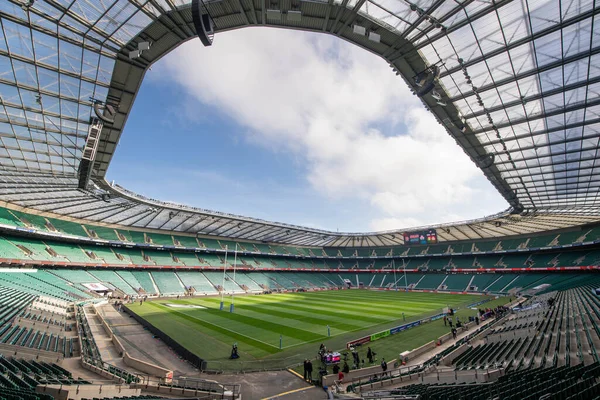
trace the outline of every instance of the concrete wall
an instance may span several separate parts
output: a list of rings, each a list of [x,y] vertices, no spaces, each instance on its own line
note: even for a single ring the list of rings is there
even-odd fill
[[[144,385],[138,384],[134,386],[140,388],[146,392],[161,393],[159,394],[166,396],[171,396],[194,397],[210,400],[223,399],[228,400],[241,399],[241,396],[235,397],[233,393],[229,392],[221,393],[210,393],[192,389],[175,388],[167,386],[157,385]]]
[[[128,386],[116,385],[38,385],[36,388],[36,393],[51,395],[55,400],[74,400],[98,398],[111,398],[118,397],[139,396],[142,391],[138,388],[129,388]]]
[[[436,348],[436,340],[427,343],[415,349],[401,353],[399,359],[406,364],[410,364],[412,360],[423,354]]]
[[[174,376],[172,371],[154,364],[140,360],[129,355],[121,342],[104,319],[100,312],[96,312],[96,314],[100,320],[103,328],[111,340],[121,357],[123,357],[123,362],[128,366],[155,377],[171,379]]]
[[[86,369],[111,380],[114,380],[120,383],[124,383],[126,381],[125,380],[107,371],[93,365],[87,362],[82,358],[81,361],[81,365]]]
[[[380,365],[375,365],[375,366],[353,370],[346,374],[345,373],[344,382],[350,382],[354,378],[356,378],[360,376],[377,374],[378,375],[382,373],[382,369]],[[329,386],[338,379],[338,374],[331,374],[323,377],[323,386]],[[388,370],[393,369],[393,365],[398,360],[394,359],[388,362]],[[313,370],[313,375],[315,373]]]
[[[173,372],[169,370],[153,364],[135,358],[130,356],[127,352],[124,352],[123,360],[126,365],[148,374],[152,376],[170,379],[173,377]]]

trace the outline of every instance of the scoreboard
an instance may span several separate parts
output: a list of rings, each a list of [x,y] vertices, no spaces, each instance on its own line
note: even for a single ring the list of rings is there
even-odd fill
[[[431,229],[426,231],[411,232],[407,232],[403,233],[404,241],[406,245],[416,245],[421,244],[419,245],[435,244],[438,242],[437,237],[437,233],[435,229]]]

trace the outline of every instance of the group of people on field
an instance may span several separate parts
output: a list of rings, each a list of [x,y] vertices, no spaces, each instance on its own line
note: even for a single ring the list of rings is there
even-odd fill
[[[337,382],[343,382],[346,376],[351,370],[347,360],[349,354],[345,353],[343,364],[340,368],[340,363],[336,363],[332,365],[332,373],[337,375]],[[323,376],[328,375],[328,364],[325,362],[326,356],[331,351],[327,349],[324,344],[321,344],[318,353],[318,359],[322,361],[318,373],[320,380]],[[305,359],[303,364],[304,380],[311,382],[313,381],[313,362],[309,359]],[[352,369],[359,369],[364,366],[365,362],[364,360],[361,361],[360,356],[356,348],[351,347],[350,349],[353,359],[353,365]],[[372,366],[377,361],[376,356],[377,353],[368,346],[367,353],[367,359]],[[383,357],[380,364],[382,371],[382,376],[385,375],[388,368],[387,363]]]

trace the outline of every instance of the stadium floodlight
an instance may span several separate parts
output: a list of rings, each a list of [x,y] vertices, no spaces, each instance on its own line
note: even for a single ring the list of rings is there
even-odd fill
[[[368,39],[371,41],[378,43],[380,43],[381,35],[378,34],[372,31],[371,30],[368,34]]]
[[[142,52],[139,50],[134,50],[129,52],[129,59],[132,60],[140,57]]]
[[[279,10],[271,9],[267,9],[266,11],[267,19],[276,20],[280,20],[281,18],[281,11]]]
[[[293,10],[289,10],[287,13],[287,21],[298,22],[300,22],[301,21],[302,13],[301,11]]]
[[[358,25],[353,25],[353,33],[364,36],[366,35],[366,28],[362,26]]]
[[[435,90],[432,90],[431,95],[436,101],[437,104],[444,107],[448,104],[442,100],[442,95]]]
[[[147,51],[150,50],[151,44],[151,43],[147,41],[142,41],[144,42],[139,42],[137,45],[137,50],[130,51],[129,54],[129,59],[132,60],[138,58],[142,55],[143,51]]]
[[[138,50],[143,51],[145,51],[150,50],[151,44],[150,42],[145,41],[143,42],[139,42],[138,45]]]

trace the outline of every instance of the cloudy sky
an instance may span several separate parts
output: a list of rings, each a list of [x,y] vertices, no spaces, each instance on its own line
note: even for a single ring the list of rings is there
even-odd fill
[[[507,204],[468,158],[383,60],[353,45],[327,35],[262,28],[253,28],[218,34],[212,47],[204,48],[198,40],[189,41],[155,64],[147,74],[107,176],[130,189],[151,197],[232,213],[331,230],[355,232],[395,229],[481,217],[506,209]]]

